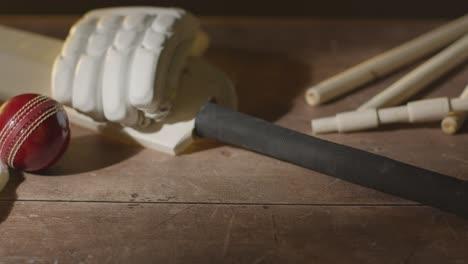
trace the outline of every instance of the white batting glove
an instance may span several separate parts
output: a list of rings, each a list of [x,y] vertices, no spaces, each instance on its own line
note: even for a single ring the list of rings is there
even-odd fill
[[[174,8],[131,7],[127,8],[112,8],[96,10],[88,13],[72,27],[63,47],[62,52],[56,60],[53,71],[52,84],[53,97],[63,104],[68,105],[98,121],[108,121],[120,123],[125,126],[144,127],[153,120],[158,121],[162,119],[168,114],[181,74],[194,42],[199,26],[195,18],[184,10]]]

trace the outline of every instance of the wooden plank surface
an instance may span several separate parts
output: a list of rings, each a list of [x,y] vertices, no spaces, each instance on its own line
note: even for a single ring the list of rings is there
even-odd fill
[[[17,202],[8,219],[2,223],[0,230],[0,263],[201,263],[390,263],[466,263],[468,256],[466,248],[468,241],[468,227],[467,222],[452,216],[441,214],[425,207],[415,206],[398,207],[388,206],[375,207],[359,206],[259,206],[182,204],[92,203]]]
[[[0,263],[20,263],[32,260],[41,263],[53,263],[58,255],[60,263],[76,262],[95,263],[135,260],[141,262],[205,263],[222,261],[230,214],[241,215],[236,223],[239,231],[229,236],[229,243],[236,244],[229,253],[228,263],[284,263],[288,259],[295,263],[313,260],[328,263],[342,262],[369,263],[403,263],[409,254],[407,263],[468,263],[467,223],[453,216],[394,197],[334,179],[327,176],[239,149],[202,141],[184,155],[176,157],[108,141],[74,126],[71,147],[61,162],[50,170],[34,174],[17,172],[0,198]],[[358,20],[203,18],[203,25],[212,38],[212,47],[207,55],[208,59],[227,73],[235,82],[240,98],[240,110],[304,133],[310,133],[309,119],[352,109],[401,76],[411,67],[335,102],[316,108],[307,107],[302,96],[306,87],[376,54],[440,25],[444,21],[412,20]],[[468,138],[466,129],[458,136],[443,136],[437,124],[418,126],[392,126],[375,131],[343,135],[325,135],[321,138],[366,150],[463,179],[468,179]],[[63,38],[76,17],[0,17],[0,23],[57,37]],[[467,82],[468,69],[466,64],[452,72],[418,97],[457,96]],[[286,242],[279,247],[272,240],[268,214],[262,210],[264,205],[277,210]],[[179,211],[183,211],[173,230],[153,228]],[[227,216],[213,222],[208,217],[218,207]],[[378,248],[371,246],[377,240]]]

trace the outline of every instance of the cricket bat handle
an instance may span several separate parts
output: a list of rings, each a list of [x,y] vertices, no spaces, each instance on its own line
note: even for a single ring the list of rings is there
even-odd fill
[[[203,138],[211,138],[229,144],[247,149],[316,171],[343,180],[389,194],[428,205],[468,218],[468,186],[465,181],[371,153],[350,147],[330,142],[277,126],[263,120],[227,109],[213,103],[207,103],[196,116],[195,127],[195,134]]]

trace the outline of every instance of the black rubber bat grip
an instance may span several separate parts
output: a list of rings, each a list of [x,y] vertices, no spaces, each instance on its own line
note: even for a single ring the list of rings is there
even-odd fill
[[[207,103],[196,116],[195,127],[195,134],[201,137],[213,139],[260,153],[353,183],[435,207],[468,218],[468,193],[466,181],[417,167],[368,152],[323,140],[284,128],[275,125],[260,119],[227,109],[213,103]]]

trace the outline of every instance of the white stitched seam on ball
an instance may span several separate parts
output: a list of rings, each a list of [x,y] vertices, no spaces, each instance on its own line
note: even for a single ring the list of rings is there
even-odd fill
[[[17,153],[24,142],[35,129],[41,124],[49,117],[54,114],[57,113],[57,108],[53,107],[42,113],[29,125],[21,136],[15,141],[13,146],[12,146],[10,151],[8,154],[7,161],[9,165],[13,168],[14,168],[14,161],[16,157]]]
[[[57,108],[53,107],[45,112],[35,120],[34,121],[21,136],[15,143],[14,147],[12,149],[9,154],[8,160],[8,164],[13,168],[15,168],[14,165],[14,161],[16,157],[17,153],[24,142],[34,130],[48,118],[53,115],[57,113]]]
[[[2,152],[6,142],[6,139],[10,136],[12,132],[21,121],[37,106],[41,103],[47,100],[48,98],[44,96],[37,96],[26,104],[18,111],[15,114],[11,119],[15,119],[21,116],[21,119],[14,124],[14,126],[10,128],[7,124],[4,127],[1,132],[0,141],[1,142],[0,153]]]
[[[18,118],[18,116],[22,115],[25,111],[35,106],[36,105],[35,103],[37,102],[39,103],[45,100],[39,100],[42,99],[47,99],[43,96],[38,96],[31,100],[21,107],[20,110],[15,113],[9,120]],[[2,130],[0,134],[0,141],[3,142],[5,134],[9,127],[10,126],[5,125]],[[14,128],[13,126],[12,130]]]

